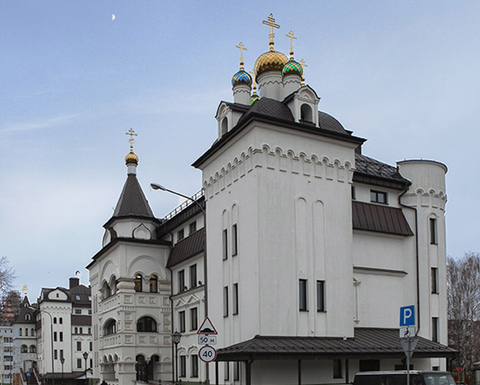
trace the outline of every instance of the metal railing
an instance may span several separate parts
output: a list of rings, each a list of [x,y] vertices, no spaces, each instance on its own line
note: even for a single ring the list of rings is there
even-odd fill
[[[193,201],[195,201],[197,201],[204,196],[204,193],[202,189],[195,194],[191,197],[192,201],[191,200],[186,200],[169,213],[168,214],[164,216],[163,220],[166,221],[170,220],[172,218],[179,213],[194,203]]]

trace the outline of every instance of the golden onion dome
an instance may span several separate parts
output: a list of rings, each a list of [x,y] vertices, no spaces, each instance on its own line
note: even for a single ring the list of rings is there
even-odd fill
[[[255,65],[255,76],[257,77],[261,74],[267,71],[282,71],[285,65],[288,61],[288,59],[283,53],[275,51],[268,51],[257,58]]]
[[[138,165],[138,156],[131,150],[129,154],[126,155],[125,159],[126,165],[133,163],[133,164]]]

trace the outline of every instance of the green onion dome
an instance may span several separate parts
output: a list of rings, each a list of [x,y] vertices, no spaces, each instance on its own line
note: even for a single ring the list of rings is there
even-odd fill
[[[298,74],[301,78],[303,74],[303,70],[301,65],[292,58],[284,65],[282,72],[283,77],[284,76],[294,74]]]

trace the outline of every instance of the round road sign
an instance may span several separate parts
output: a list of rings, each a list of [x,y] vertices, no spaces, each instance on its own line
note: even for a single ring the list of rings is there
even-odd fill
[[[207,363],[214,361],[216,358],[217,353],[215,349],[212,347],[207,345],[205,346],[204,346],[200,349],[199,354],[201,360]]]

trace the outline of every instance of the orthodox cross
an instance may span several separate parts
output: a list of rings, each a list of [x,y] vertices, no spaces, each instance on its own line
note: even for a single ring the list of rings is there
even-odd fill
[[[286,35],[286,37],[290,38],[290,57],[293,58],[293,40],[295,40],[298,38],[294,37],[292,30],[291,32],[290,30],[289,34]]]
[[[130,142],[130,148],[133,153],[133,144],[135,141],[133,137],[134,136],[138,136],[132,128],[130,128],[130,129],[127,133],[126,131],[126,135],[130,135],[129,144]]]
[[[255,93],[256,87],[256,83],[255,72],[253,68],[251,71],[248,72],[254,76],[252,76],[253,80],[253,87]]]
[[[300,64],[302,68],[302,86],[305,85],[304,70],[305,67],[309,67],[308,66],[303,59],[301,61],[300,59]]]
[[[275,19],[273,18],[273,14],[271,13],[267,19],[267,21],[262,21],[262,23],[269,26],[270,28],[270,32],[269,36],[270,40],[269,44],[270,46],[270,51],[273,51],[273,46],[274,44],[273,39],[275,36],[275,34],[273,32],[273,28],[279,29],[280,27],[279,25],[275,24]]]
[[[243,68],[244,63],[243,60],[243,50],[247,50],[241,41],[240,44],[235,47],[238,48],[239,48],[241,52],[240,61],[240,66],[242,70]]]
[[[22,291],[26,297],[28,290],[28,289],[27,285],[24,285],[22,288]]]

